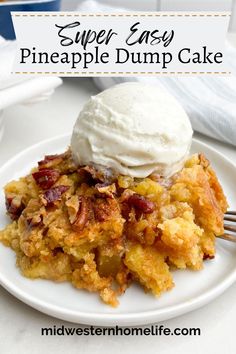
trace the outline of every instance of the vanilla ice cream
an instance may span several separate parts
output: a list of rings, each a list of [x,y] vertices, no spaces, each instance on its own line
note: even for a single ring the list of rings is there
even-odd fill
[[[74,128],[71,141],[71,147],[74,160],[79,165],[85,165],[93,163],[112,168],[118,173],[134,177],[143,178],[155,172],[165,176],[170,176],[182,168],[189,151],[191,144],[193,131],[188,117],[184,110],[177,100],[163,89],[150,85],[132,82],[116,85],[91,98],[85,105],[80,114]]]

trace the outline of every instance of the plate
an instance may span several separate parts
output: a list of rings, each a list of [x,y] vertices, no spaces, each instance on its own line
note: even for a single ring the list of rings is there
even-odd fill
[[[70,283],[56,283],[45,280],[30,280],[23,277],[16,266],[14,252],[0,244],[0,284],[13,295],[25,303],[42,312],[61,319],[82,324],[106,326],[124,325],[131,326],[148,324],[169,319],[196,309],[213,300],[231,285],[236,279],[236,245],[229,242],[218,239],[216,258],[212,261],[206,261],[204,269],[198,272],[187,270],[178,270],[172,273],[176,285],[171,291],[163,294],[160,298],[156,298],[150,294],[146,294],[138,285],[133,284],[120,299],[120,306],[115,309],[102,303],[98,295],[82,290],[75,289]],[[4,227],[8,222],[5,212],[3,186],[11,180],[27,174],[32,167],[46,154],[51,154],[63,152],[69,144],[69,136],[62,136],[39,143],[18,154],[0,169],[0,228]],[[203,152],[210,160],[222,184],[229,201],[231,209],[236,209],[235,187],[236,173],[236,167],[222,155],[208,146],[194,139],[191,152]]]

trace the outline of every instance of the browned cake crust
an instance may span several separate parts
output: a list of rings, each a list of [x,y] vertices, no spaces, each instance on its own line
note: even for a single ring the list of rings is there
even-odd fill
[[[95,166],[75,167],[69,150],[63,154],[45,157],[31,173],[17,181],[13,181],[6,185],[5,190],[7,211],[12,221],[0,234],[0,240],[16,252],[18,266],[24,276],[31,278],[42,278],[57,281],[69,281],[76,287],[99,293],[104,302],[113,306],[118,304],[117,296],[123,293],[132,281],[136,280],[147,290],[158,296],[173,287],[173,281],[170,269],[174,267],[202,270],[204,258],[215,258],[215,236],[223,234],[223,216],[227,208],[227,202],[218,180],[207,159],[202,155],[193,155],[186,163],[184,169],[170,179],[164,179],[155,174],[143,179],[135,179],[125,176],[116,176],[108,169],[99,169]]]

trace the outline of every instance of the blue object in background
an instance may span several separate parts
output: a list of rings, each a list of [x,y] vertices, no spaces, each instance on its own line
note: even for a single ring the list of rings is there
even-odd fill
[[[15,39],[15,35],[12,21],[11,16],[11,11],[60,11],[60,6],[61,0],[26,0],[22,1],[18,1],[6,2],[0,3],[0,35],[7,39]]]

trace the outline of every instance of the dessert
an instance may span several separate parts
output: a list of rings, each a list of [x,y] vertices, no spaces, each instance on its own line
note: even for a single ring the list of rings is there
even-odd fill
[[[94,153],[99,142],[93,139],[96,130],[99,135],[106,125],[96,123],[85,128],[84,114],[88,119],[90,111],[96,116],[95,123],[101,115],[113,126],[109,121],[115,119],[118,108],[112,103],[113,113],[108,115],[104,96],[93,99],[95,106],[90,102],[83,112],[82,117],[83,123],[77,122],[72,139],[71,147],[65,153],[45,156],[27,176],[7,184],[5,190],[7,213],[13,221],[0,232],[0,241],[15,251],[18,266],[24,276],[34,279],[41,278],[60,282],[69,281],[77,288],[99,293],[102,300],[108,305],[118,306],[118,297],[135,281],[139,282],[145,290],[158,296],[174,286],[171,270],[188,268],[194,270],[201,270],[205,260],[215,258],[215,238],[224,232],[223,219],[227,204],[222,188],[208,160],[201,154],[196,154],[186,159],[191,131],[185,118],[176,121],[184,125],[189,134],[184,141],[184,147],[179,156],[171,156],[173,145],[177,155],[181,147],[171,127],[165,134],[170,138],[165,146],[161,138],[155,152],[162,146],[169,153],[166,164],[153,159],[148,149],[146,161],[144,157],[145,147],[141,144],[146,140],[146,135],[137,138],[135,143],[138,153],[135,160],[135,151],[131,151],[127,164],[122,164],[118,158],[116,167],[109,158],[106,166],[102,163],[107,151],[113,148],[108,135],[104,136],[107,149],[102,149],[98,155]],[[78,149],[81,138],[86,136],[93,149],[88,154],[88,145],[83,146],[81,155]],[[117,123],[115,135],[120,136],[120,142],[117,146],[118,153],[125,145],[122,133],[117,133],[121,126]],[[150,130],[151,140],[158,141],[160,134],[153,126]],[[125,108],[131,115],[136,112],[125,104]],[[152,167],[150,171],[147,161],[152,158]],[[131,100],[129,104],[134,106],[137,97],[134,93],[135,100]],[[118,166],[125,169],[126,174],[121,173]],[[132,90],[138,89],[137,84],[132,84]],[[94,161],[85,161],[88,155]],[[115,162],[115,145],[112,157]],[[176,162],[181,163],[176,172]],[[121,151],[128,156],[128,150]],[[84,127],[78,132],[78,127]],[[95,155],[100,159],[94,160]]]
[[[182,168],[190,149],[193,133],[189,119],[183,108],[174,97],[167,92],[155,86],[132,82],[114,86],[91,98],[83,108],[75,125],[71,141],[71,146],[73,157],[78,165],[86,165],[92,162],[100,165],[107,166],[121,174],[141,178],[146,177],[154,171],[164,176],[170,176]]]

